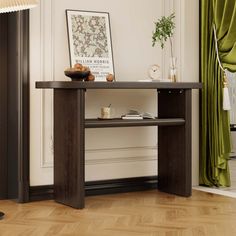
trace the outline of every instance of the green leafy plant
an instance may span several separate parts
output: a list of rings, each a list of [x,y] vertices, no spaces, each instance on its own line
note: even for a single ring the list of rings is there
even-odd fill
[[[173,57],[173,48],[172,37],[174,33],[175,25],[174,21],[175,15],[175,13],[172,13],[170,16],[166,17],[164,16],[156,22],[155,23],[155,31],[153,32],[152,41],[152,46],[154,47],[156,43],[160,43],[162,50],[164,47],[165,43],[167,40],[168,39],[170,40],[171,52],[171,57]]]

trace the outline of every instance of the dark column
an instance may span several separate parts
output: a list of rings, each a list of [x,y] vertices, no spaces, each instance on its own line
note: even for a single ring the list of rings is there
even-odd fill
[[[192,181],[191,160],[192,156],[191,149],[191,131],[192,127],[191,122],[191,114],[192,110],[191,106],[192,102],[191,93],[191,89],[185,90],[160,90],[158,94],[158,118],[184,118],[186,123],[182,126],[160,127],[158,129],[158,187],[161,191],[182,196],[190,196],[192,191]]]
[[[29,135],[30,131],[29,129],[30,119],[30,115],[29,104],[30,100],[29,89],[30,78],[29,71],[29,34],[29,10],[25,10],[16,13],[17,31],[17,60],[19,70],[18,73],[18,110],[18,138],[17,142],[18,146],[18,190],[18,201],[22,203],[25,202],[29,202],[29,165],[30,159],[29,155],[30,139]]]
[[[84,90],[68,89],[54,89],[54,183],[55,199],[56,201],[72,207],[80,209],[84,207],[84,197],[85,193],[84,184],[84,121],[85,113],[84,102]]]
[[[7,198],[7,79],[8,73],[7,68],[8,52],[7,54],[8,46],[8,37],[7,33],[8,29],[8,16],[5,14],[1,14],[0,17],[0,74],[0,128],[0,199],[3,199]]]
[[[0,199],[5,198],[18,199],[19,202],[28,202],[29,188],[29,62],[29,26],[29,12],[26,11],[12,13],[0,14],[0,100]]]

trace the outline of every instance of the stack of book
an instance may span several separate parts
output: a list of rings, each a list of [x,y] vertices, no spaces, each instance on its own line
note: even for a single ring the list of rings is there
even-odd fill
[[[128,114],[124,115],[120,118],[125,119],[129,119],[140,120],[144,118],[140,115],[131,115]]]
[[[155,119],[155,117],[149,113],[139,113],[139,112],[135,110],[131,110],[126,114],[121,116],[122,119],[131,119],[135,120],[148,119]]]

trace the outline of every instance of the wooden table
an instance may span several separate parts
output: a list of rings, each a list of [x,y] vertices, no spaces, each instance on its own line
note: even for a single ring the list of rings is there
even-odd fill
[[[186,197],[191,196],[192,187],[191,152],[191,135],[192,126],[191,122],[192,104],[192,89],[201,89],[202,83],[172,83],[150,82],[75,82],[77,81],[69,82],[52,81],[50,82],[36,82],[36,88],[47,89],[54,89],[54,195],[57,202],[76,208],[84,208],[85,204],[85,176],[84,172],[85,168],[85,128],[125,127],[140,126],[159,126],[158,131],[158,189],[161,191]],[[158,93],[158,119],[131,120],[121,120],[123,119],[111,120],[85,119],[85,91],[88,89],[155,89]]]

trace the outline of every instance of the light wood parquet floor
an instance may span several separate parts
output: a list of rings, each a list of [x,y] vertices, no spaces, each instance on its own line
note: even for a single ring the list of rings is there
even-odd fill
[[[236,236],[236,199],[226,197],[198,191],[193,191],[193,196],[189,198],[177,197],[153,190],[147,191],[120,194],[86,197],[86,208],[82,210],[77,210],[58,204],[53,201],[46,201],[23,204],[18,204],[12,201],[0,201],[0,210],[6,213],[5,219],[0,221],[0,236],[37,236],[50,235],[107,236]]]

